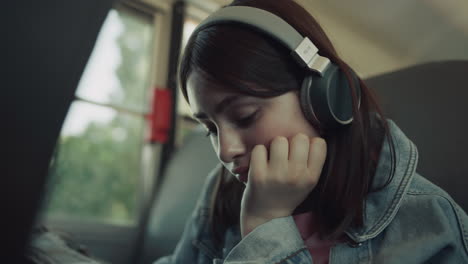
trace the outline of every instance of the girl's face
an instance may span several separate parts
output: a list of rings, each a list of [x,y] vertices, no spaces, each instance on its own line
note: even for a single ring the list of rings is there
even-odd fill
[[[246,183],[251,151],[257,145],[262,144],[269,150],[271,141],[278,136],[283,136],[290,139],[298,133],[302,133],[312,137],[320,135],[305,118],[301,110],[296,92],[289,92],[280,96],[269,98],[260,98],[233,92],[221,86],[217,86],[203,78],[198,72],[194,71],[190,75],[187,82],[187,91],[191,109],[196,119],[206,127],[215,151],[219,159],[226,168],[242,182]]]

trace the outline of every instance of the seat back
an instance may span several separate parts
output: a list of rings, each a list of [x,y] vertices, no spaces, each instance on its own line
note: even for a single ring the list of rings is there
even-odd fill
[[[447,191],[464,210],[468,212],[468,136],[468,61],[449,61],[425,64],[412,67],[381,75],[365,80],[368,86],[375,89],[378,96],[388,117],[392,119],[417,146],[419,153],[419,159],[417,171],[423,176]]]
[[[210,171],[215,168],[219,162],[209,140],[206,136],[203,128],[199,126],[187,136],[182,147],[176,151],[169,162],[161,185],[158,189],[159,191],[152,207],[146,234],[143,252],[142,263],[149,263],[163,256],[172,254],[178,241],[182,234],[187,219],[191,214],[200,195],[201,189]]]

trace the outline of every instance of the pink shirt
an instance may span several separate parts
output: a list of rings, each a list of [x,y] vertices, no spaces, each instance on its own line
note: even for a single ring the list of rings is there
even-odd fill
[[[306,212],[298,215],[294,215],[293,218],[304,242],[308,249],[312,257],[315,264],[329,264],[329,255],[331,247],[335,245],[335,241],[320,240],[318,235],[316,222],[314,216],[313,212]]]

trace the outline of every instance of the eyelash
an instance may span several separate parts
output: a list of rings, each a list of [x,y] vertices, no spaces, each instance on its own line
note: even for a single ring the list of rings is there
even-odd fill
[[[242,128],[246,128],[252,124],[252,123],[255,119],[258,111],[255,111],[255,112],[248,116],[236,121],[238,127]]]
[[[246,117],[236,121],[236,125],[240,128],[246,128],[252,124],[252,123],[255,119],[257,115],[258,111],[255,111],[254,113]],[[215,129],[211,129],[209,126],[206,135],[208,137],[213,135],[217,135],[217,131],[216,133]]]

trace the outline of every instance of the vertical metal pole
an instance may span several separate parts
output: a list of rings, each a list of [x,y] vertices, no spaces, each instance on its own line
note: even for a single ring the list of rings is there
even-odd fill
[[[171,34],[170,41],[170,50],[168,68],[167,88],[171,91],[173,101],[172,105],[171,128],[169,135],[169,139],[167,143],[163,145],[161,153],[160,164],[157,174],[158,178],[157,185],[153,187],[150,199],[143,210],[139,224],[139,229],[137,237],[135,241],[135,248],[133,258],[131,263],[141,263],[145,260],[143,255],[145,246],[145,240],[148,226],[148,222],[151,215],[151,211],[158,191],[158,185],[162,182],[167,164],[171,157],[174,147],[176,127],[177,109],[177,72],[179,57],[181,50],[182,38],[185,15],[186,2],[178,0],[174,2],[172,8]]]

